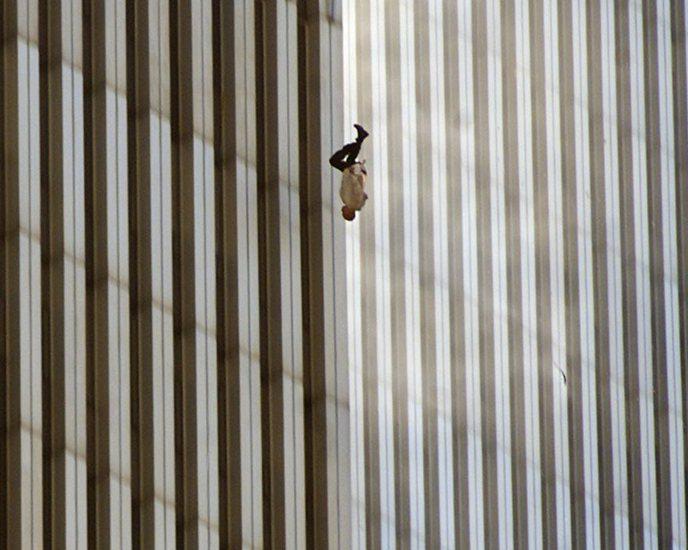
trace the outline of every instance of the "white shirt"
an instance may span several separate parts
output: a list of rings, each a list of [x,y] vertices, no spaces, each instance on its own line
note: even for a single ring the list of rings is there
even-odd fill
[[[345,205],[352,210],[361,210],[368,198],[364,190],[367,177],[363,163],[356,163],[344,170],[340,190],[340,196]]]

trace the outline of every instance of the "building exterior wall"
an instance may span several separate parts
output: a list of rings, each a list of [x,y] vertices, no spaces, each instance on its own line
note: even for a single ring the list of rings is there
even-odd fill
[[[687,173],[686,5],[684,1],[353,0],[344,4],[344,126],[359,122],[372,133],[364,148],[371,180],[368,205],[347,231],[353,547],[359,548],[575,548],[686,547],[686,513],[688,296]]]
[[[207,0],[3,0],[0,4],[2,51],[0,74],[1,122],[0,387],[0,547],[287,548],[347,546],[349,495],[344,231],[335,202],[337,179],[326,164],[331,150],[341,142],[341,8],[331,2],[279,0],[222,2]]]
[[[688,380],[688,105],[686,0],[530,0],[0,0],[0,547],[281,548],[685,547]],[[338,175],[326,160],[351,134],[353,121],[369,128],[370,201],[354,223],[346,225],[339,214]]]

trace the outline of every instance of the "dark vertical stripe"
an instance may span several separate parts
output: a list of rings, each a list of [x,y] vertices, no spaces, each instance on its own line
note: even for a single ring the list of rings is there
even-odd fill
[[[608,297],[609,290],[607,262],[608,261],[605,183],[605,137],[604,133],[605,115],[603,104],[601,44],[601,10],[599,2],[586,2],[586,9],[588,88],[588,106],[590,179],[592,229],[593,293],[595,308],[595,371],[597,430],[597,450],[599,465],[600,539],[605,548],[615,548],[613,454],[611,418],[610,365],[610,324],[615,319],[610,319]]]
[[[544,548],[553,548],[557,543],[557,531],[556,484],[552,387],[552,347],[551,298],[552,284],[550,279],[549,202],[547,159],[547,135],[545,73],[544,49],[553,47],[544,40],[543,0],[538,0],[529,4],[530,56],[532,130],[535,238],[536,286],[537,303],[536,307],[538,342],[538,375],[540,452],[542,487],[541,497],[542,509],[542,542]]]
[[[239,310],[238,255],[236,152],[236,118],[234,5],[230,3],[217,1],[212,4],[213,29],[223,29],[213,33],[213,94],[215,165],[215,227],[218,397],[219,521],[219,536],[220,548],[236,548],[242,545],[241,482],[241,442],[240,347],[239,332],[240,314]]]
[[[301,0],[298,4],[298,22],[299,140],[301,144],[299,157],[300,193],[301,278],[304,384],[306,516],[306,545],[310,549],[326,548],[328,544],[328,489],[336,479],[328,479],[327,446],[327,400],[326,379],[325,332],[322,222],[323,218],[322,159],[321,143],[322,117],[320,81],[324,80],[321,69],[324,65],[321,59],[320,4],[319,0]]]
[[[126,0],[126,61],[128,145],[128,217],[130,301],[130,343],[131,439],[132,503],[132,546],[138,550],[153,547],[155,539],[154,506],[154,463],[152,331],[151,216],[150,179],[150,98],[149,55],[143,54],[149,47],[148,0]]]
[[[433,225],[435,214],[433,210],[433,183],[431,119],[431,101],[429,51],[429,7],[427,1],[414,4],[416,84],[416,103],[418,120],[427,122],[418,124],[416,137],[418,165],[418,180],[413,183],[417,186],[418,196],[420,304],[421,354],[422,380],[424,483],[425,527],[425,543],[428,548],[440,547],[440,517],[437,426],[437,384],[435,343],[435,286]]]
[[[87,229],[85,233],[86,327],[87,473],[88,546],[108,549],[110,545],[110,473],[109,450],[109,405],[108,290],[107,188],[106,93],[105,7],[103,2],[96,0],[84,0],[82,5],[83,23],[84,129],[85,225]],[[119,214],[111,211],[110,216]]]
[[[685,2],[671,1],[671,29],[673,93],[674,141],[674,157],[676,196],[677,244],[678,256],[677,260],[679,321],[680,325],[678,343],[680,352],[682,385],[682,406],[684,433],[684,460],[688,460],[688,439],[685,428],[688,423],[688,86],[686,74],[686,24]],[[684,476],[684,490],[688,495],[688,476]],[[688,531],[688,522],[685,526],[677,525],[674,529]]]
[[[495,370],[494,343],[493,279],[491,228],[491,193],[489,109],[488,62],[486,2],[481,0],[473,3],[472,14],[475,132],[476,200],[478,255],[478,274],[479,328],[481,425],[483,470],[484,534],[487,547],[496,548],[499,544],[499,518],[496,425],[496,407],[494,382]]]
[[[0,31],[2,52],[0,59],[0,280],[0,542],[6,548],[19,548],[22,542],[21,521],[21,410],[20,327],[18,321],[20,317],[19,234],[19,159],[18,140],[19,132],[18,87],[17,5],[16,0],[4,0],[0,5]]]
[[[405,240],[412,236],[405,234],[405,207],[403,163],[396,160],[403,158],[403,145],[401,69],[400,21],[399,10],[396,4],[386,3],[384,7],[387,96],[387,155],[393,161],[388,164],[389,198],[390,304],[391,326],[391,356],[394,372],[392,379],[394,447],[394,483],[397,548],[402,549],[409,548],[411,543],[409,439],[408,434],[408,365],[406,351],[407,342],[405,270]]]
[[[193,125],[192,20],[190,0],[170,0],[170,79],[172,178],[172,223],[174,362],[175,460],[176,541],[185,548],[196,548],[198,544],[198,503],[196,405],[196,344],[194,248],[194,160],[193,147],[194,129]]]
[[[299,142],[303,144],[299,149],[299,195],[301,276],[303,355],[305,492],[306,542],[308,548],[315,548],[315,538],[321,536],[314,527],[316,520],[320,522],[322,510],[316,510],[313,500],[321,495],[319,489],[326,486],[327,474],[320,478],[320,488],[314,482],[314,475],[323,475],[323,470],[314,471],[317,466],[313,461],[320,456],[321,447],[316,429],[325,430],[318,412],[319,405],[313,389],[320,384],[324,388],[324,377],[314,369],[316,360],[324,367],[324,317],[322,313],[322,297],[317,294],[317,289],[311,297],[311,287],[319,288],[318,273],[312,273],[312,262],[322,261],[322,235],[311,234],[311,226],[317,226],[315,218],[322,220],[321,210],[308,211],[312,201],[318,194],[318,179],[309,181],[310,174],[316,179],[321,169],[316,155],[316,166],[309,167],[309,158],[320,149],[318,128],[312,136],[309,119],[319,115],[320,99],[317,89],[310,91],[307,68],[314,62],[317,71],[319,55],[317,38],[320,32],[317,26],[318,5],[315,6],[316,28],[309,26],[312,6],[302,0],[297,2],[297,21]],[[320,545],[328,542],[319,538]],[[315,92],[308,98],[309,91]]]
[[[458,90],[463,76],[459,74],[459,43],[453,39],[445,41],[445,116],[447,123],[446,147],[447,157],[448,246],[449,282],[449,295],[451,387],[452,417],[452,443],[454,479],[454,535],[456,548],[468,548],[470,544],[470,524],[468,446],[468,434],[466,396],[465,328],[464,323],[465,312],[463,249],[461,177],[461,125],[467,122],[460,120],[460,102]],[[454,0],[443,0],[444,37],[458,37],[458,5]]]
[[[621,252],[624,269],[622,275],[623,326],[625,373],[624,374],[626,423],[627,458],[630,544],[634,547],[642,547],[644,543],[643,528],[642,490],[640,446],[640,423],[638,403],[638,349],[637,334],[635,246],[633,203],[633,156],[632,149],[633,131],[631,114],[630,73],[630,43],[628,27],[629,7],[626,0],[615,0],[615,22],[617,85],[617,103],[619,143],[619,174],[621,234]]]
[[[504,167],[507,280],[509,359],[509,377],[511,449],[511,475],[513,486],[511,509],[513,514],[514,543],[517,548],[528,548],[527,460],[525,422],[524,361],[523,336],[524,338],[521,255],[520,202],[518,103],[516,41],[515,6],[511,0],[502,0],[500,4],[501,22],[502,88],[503,92],[502,105],[504,132]]]
[[[658,538],[661,547],[672,545],[671,479],[667,374],[667,366],[664,285],[665,281],[664,265],[662,219],[662,181],[658,67],[657,18],[656,14],[657,6],[655,2],[643,2],[643,55],[646,132],[645,136],[646,158],[647,183],[650,260],[651,321],[652,329],[652,373],[656,471],[657,481],[657,504]]]
[[[278,56],[282,54],[277,39],[277,7],[274,1],[263,0],[256,2],[255,36],[256,42],[257,146],[259,277],[262,434],[263,451],[263,505],[264,539],[266,548],[280,548],[286,545],[284,467],[282,340],[280,250],[279,165],[280,145],[278,135],[279,125]]]
[[[584,390],[582,382],[583,371],[581,349],[580,289],[578,246],[578,227],[584,221],[577,219],[577,190],[575,109],[576,103],[573,68],[574,61],[572,27],[572,5],[570,0],[558,2],[557,8],[558,22],[560,109],[560,133],[558,137],[561,149],[562,199],[564,262],[565,320],[567,387],[568,439],[572,535],[572,544],[574,548],[582,547],[590,533],[586,533],[584,463],[582,394]]]
[[[364,438],[365,495],[366,503],[366,548],[380,548],[382,521],[380,487],[379,427],[377,389],[378,385],[377,342],[377,319],[376,302],[377,284],[376,277],[375,210],[371,205],[356,219],[360,229],[360,273],[361,304],[362,374]],[[372,78],[372,61],[352,64],[356,71],[358,116],[357,122],[368,128],[372,128],[372,95],[370,89]],[[370,19],[371,7],[370,0],[360,0],[356,5],[356,52],[370,52],[372,48]],[[373,156],[373,141],[369,138],[364,144],[369,156]],[[345,133],[347,143],[352,131],[351,126],[345,125]],[[375,178],[373,169],[369,177]]]
[[[66,506],[65,467],[65,385],[63,228],[62,83],[62,56],[61,1],[41,1],[39,5],[40,112],[41,218],[41,298],[42,320],[42,373],[43,475],[43,544],[49,548],[64,548],[66,544],[65,510]]]

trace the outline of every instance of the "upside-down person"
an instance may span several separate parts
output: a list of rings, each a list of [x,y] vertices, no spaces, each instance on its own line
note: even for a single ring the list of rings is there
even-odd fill
[[[359,124],[353,124],[358,133],[356,141],[345,145],[342,149],[333,154],[329,161],[332,166],[343,173],[342,181],[340,189],[340,196],[344,204],[341,210],[344,218],[348,221],[354,220],[357,211],[361,210],[368,198],[365,192],[365,187],[367,176],[367,171],[365,167],[365,160],[360,161],[356,159],[360,152],[361,146],[368,134]]]

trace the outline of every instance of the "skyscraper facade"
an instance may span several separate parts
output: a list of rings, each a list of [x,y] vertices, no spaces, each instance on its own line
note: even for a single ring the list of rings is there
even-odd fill
[[[344,228],[332,207],[337,182],[326,161],[341,132],[341,22],[337,6],[318,1],[104,0],[3,0],[0,4],[3,55],[0,73],[1,123],[0,385],[2,430],[0,462],[0,546],[7,548],[261,548],[339,547],[348,537],[346,289]]]
[[[370,198],[360,221],[347,229],[353,533],[356,548],[603,548],[686,547],[686,430],[688,338],[688,134],[686,74],[686,5],[685,1],[535,0],[358,0],[344,3],[344,71],[345,121],[358,121],[372,131],[366,152],[371,183]]]
[[[688,25],[686,0],[0,0],[0,548],[579,548],[686,547],[688,360]],[[341,175],[327,164],[330,154],[354,137],[355,121],[370,131],[361,155],[367,159],[369,201],[353,222],[342,220],[338,190]]]

